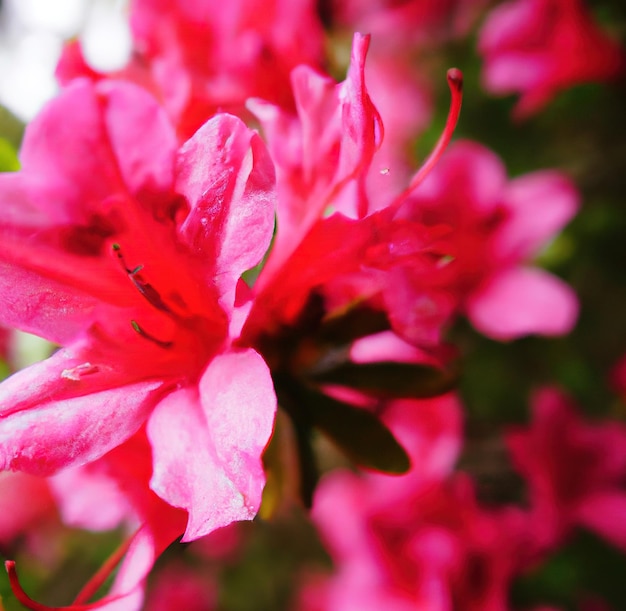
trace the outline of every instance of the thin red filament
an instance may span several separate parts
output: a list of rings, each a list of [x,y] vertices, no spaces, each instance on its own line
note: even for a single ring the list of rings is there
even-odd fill
[[[398,207],[425,179],[437,163],[448,145],[452,137],[458,121],[462,104],[463,76],[461,71],[456,68],[452,68],[447,71],[447,80],[451,95],[451,100],[450,107],[444,129],[432,151],[412,179],[409,185],[394,201],[390,207]]]
[[[89,582],[84,587],[71,605],[62,607],[51,607],[38,602],[30,598],[23,589],[19,581],[14,561],[9,560],[5,561],[5,568],[8,574],[10,585],[13,592],[18,601],[26,608],[32,611],[90,611],[96,609],[123,596],[111,596],[92,603],[86,603],[99,589],[122,559],[134,539],[134,535],[119,546]]]

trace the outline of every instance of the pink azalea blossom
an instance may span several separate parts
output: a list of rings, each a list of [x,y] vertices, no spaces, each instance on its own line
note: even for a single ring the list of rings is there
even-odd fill
[[[184,564],[169,565],[157,575],[153,586],[149,593],[144,610],[149,611],[170,611],[177,609],[188,611],[211,611],[218,608],[217,599],[217,585],[207,573],[200,574]]]
[[[560,91],[582,83],[608,80],[623,75],[626,64],[624,52],[596,23],[582,0],[513,0],[495,7],[486,19],[479,36],[479,51],[484,58],[483,83],[487,91],[496,94],[520,93],[521,97],[514,110],[514,115],[519,118],[527,117],[541,110]]]
[[[0,477],[0,546],[5,554],[11,543],[21,536],[25,535],[30,539],[37,536],[35,526],[43,527],[58,524],[54,500],[47,481],[43,478],[19,472],[1,472]]]
[[[412,472],[400,477],[371,474],[359,476],[345,472],[335,472],[326,476],[317,490],[313,515],[336,566],[335,574],[321,583],[319,577],[308,584],[299,600],[301,609],[336,611],[388,609],[398,611],[420,608],[436,611],[450,611],[456,608],[500,611],[507,608],[508,591],[512,578],[534,561],[535,548],[527,514],[515,508],[485,509],[478,504],[470,480],[451,472],[460,444],[460,406],[452,395],[428,401],[393,401],[383,418],[407,449],[413,460]]]
[[[301,64],[321,66],[323,55],[322,29],[312,1],[271,0],[239,0],[227,4],[213,0],[204,0],[190,4],[184,0],[134,0],[131,4],[130,19],[135,51],[128,65],[113,76],[137,82],[154,92],[161,100],[182,139],[187,138],[215,112],[231,112],[241,116],[247,97],[258,96],[285,107],[293,107],[289,75],[292,69]],[[81,75],[97,79],[104,77],[86,64],[78,43],[73,42],[68,45],[57,69],[57,75],[63,84]]]
[[[486,4],[486,0],[408,0],[401,2],[390,0],[375,0],[367,2],[356,0],[334,0],[330,3],[333,9],[332,17],[340,25],[363,31],[371,32],[374,37],[382,39],[382,44],[387,47],[392,46],[403,48],[406,55],[412,47],[466,35],[482,9]]]
[[[365,86],[365,58],[370,39],[355,34],[351,63],[346,80],[338,86],[306,69],[293,74],[299,116],[294,116],[272,105],[256,102],[251,106],[261,120],[276,164],[278,189],[277,236],[269,259],[254,288],[256,296],[244,333],[247,341],[278,326],[292,324],[314,291],[324,296],[328,310],[339,309],[357,301],[370,300],[376,308],[389,311],[392,326],[416,342],[436,343],[443,323],[454,308],[445,295],[437,303],[423,292],[424,278],[436,272],[436,260],[432,251],[439,230],[432,231],[418,222],[396,217],[397,209],[411,191],[418,186],[450,139],[460,108],[461,74],[451,70],[448,79],[454,96],[451,113],[440,143],[394,204],[391,192],[377,194],[384,205],[371,205],[367,190],[367,178],[382,137],[382,124]]]
[[[264,478],[260,456],[271,433],[276,402],[268,367],[253,349],[232,347],[229,331],[239,277],[261,259],[272,237],[274,211],[274,168],[258,135],[232,115],[217,115],[180,147],[163,112],[149,95],[135,85],[106,81],[95,84],[78,79],[49,104],[27,130],[21,153],[22,171],[0,176],[0,191],[5,208],[0,230],[4,247],[0,256],[0,312],[4,322],[61,344],[62,348],[47,360],[14,374],[0,386],[0,467],[42,475],[101,459],[145,427],[148,439],[142,464],[150,463],[149,487],[165,504],[188,512],[187,525],[176,523],[175,531],[189,541],[235,520],[252,518],[259,507]],[[145,528],[132,545],[144,545]]]
[[[129,534],[126,539],[78,594],[72,604],[62,608],[70,611],[81,611],[95,608],[105,611],[138,611],[143,608],[145,580],[157,557],[185,529],[186,513],[170,506],[155,495],[148,486],[151,473],[150,450],[145,433],[137,435],[97,461],[61,472],[50,483],[55,493],[63,519],[68,525],[90,530],[108,529],[124,525]],[[50,611],[57,609],[31,599],[20,585],[14,562],[8,561],[6,565],[14,594],[25,607],[34,611]],[[107,595],[93,603],[89,602],[118,565],[118,571]]]
[[[577,525],[583,526],[595,532],[620,548],[626,549],[626,463],[626,427],[618,422],[588,423],[577,414],[574,405],[564,394],[553,388],[545,388],[538,392],[532,401],[533,421],[529,427],[513,430],[506,437],[517,470],[528,480],[530,499],[537,536],[548,545],[556,545]]]
[[[574,186],[564,175],[554,171],[540,171],[509,180],[503,165],[496,155],[478,143],[463,141],[452,145],[422,184],[402,205],[399,214],[428,226],[446,228],[440,239],[440,252],[448,258],[442,259],[439,271],[430,278],[434,291],[454,293],[456,300],[478,330],[493,338],[508,339],[531,333],[550,335],[564,334],[571,330],[577,315],[577,300],[572,290],[557,278],[530,265],[531,260],[554,234],[570,220],[578,206],[578,196]]]

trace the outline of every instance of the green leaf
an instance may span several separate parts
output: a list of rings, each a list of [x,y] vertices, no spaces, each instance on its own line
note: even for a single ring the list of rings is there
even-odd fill
[[[15,149],[19,148],[24,134],[25,124],[9,110],[0,104],[0,137],[10,143]]]
[[[455,387],[458,376],[455,371],[446,370],[426,365],[392,362],[384,362],[359,364],[350,362],[345,362],[327,370],[311,373],[309,377],[316,382],[322,384],[334,384],[352,388],[362,391],[380,398],[429,398],[441,395]]]
[[[17,156],[17,152],[10,142],[0,136],[0,172],[8,172],[20,170],[20,164]]]
[[[324,320],[318,333],[318,337],[323,341],[336,345],[348,344],[356,339],[390,329],[390,325],[385,313],[362,304],[356,304],[341,313],[332,315]]]
[[[375,415],[364,409],[352,406],[310,389],[305,389],[301,396],[307,419],[336,443],[356,464],[379,471],[394,474],[402,474],[410,469],[410,460],[406,452],[387,428]]]

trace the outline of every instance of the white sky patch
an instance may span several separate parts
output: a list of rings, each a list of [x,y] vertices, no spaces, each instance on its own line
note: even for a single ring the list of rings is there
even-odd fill
[[[87,60],[95,69],[102,71],[110,71],[120,69],[128,62],[132,49],[132,42],[127,11],[124,2],[113,2],[94,1],[81,37],[84,53]]]
[[[87,60],[96,69],[108,71],[124,66],[131,52],[131,38],[128,23],[126,0],[5,0],[0,27],[0,102],[25,121],[31,120],[45,102],[56,94],[58,86],[54,77],[54,72],[64,41],[73,37],[80,37]]]
[[[7,10],[10,18],[19,22],[27,29],[42,31],[46,31],[57,36],[66,38],[76,34],[81,27],[88,7],[86,0],[6,0]]]

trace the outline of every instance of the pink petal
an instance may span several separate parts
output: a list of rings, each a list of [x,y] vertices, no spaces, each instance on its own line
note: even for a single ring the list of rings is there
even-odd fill
[[[13,375],[0,385],[0,468],[24,471],[38,475],[48,475],[63,467],[77,465],[94,460],[118,445],[138,430],[156,401],[163,382],[150,380],[135,382],[128,379],[128,373],[115,371],[113,366],[90,364],[80,352],[68,348],[58,352],[45,361],[36,364]]]
[[[154,469],[151,486],[158,495],[172,505],[189,511],[189,520],[183,541],[192,540],[237,520],[252,519],[258,510],[265,481],[261,457],[272,431],[276,402],[272,381],[266,364],[255,351],[246,351],[219,355],[207,367],[197,388],[185,388],[169,395],[157,406],[148,423],[148,436],[153,447]]]
[[[63,343],[73,339],[90,324],[94,316],[94,310],[99,302],[94,296],[77,289],[75,283],[58,282],[56,279],[48,278],[21,266],[0,260],[0,320],[4,325],[39,335],[55,343]],[[54,259],[39,257],[39,264],[50,263]],[[25,255],[32,256],[34,251],[26,249]],[[61,320],[58,315],[61,310],[65,313]],[[5,247],[8,241],[4,241]]]
[[[101,202],[113,194],[123,192],[116,164],[109,147],[102,120],[102,110],[94,84],[80,79],[69,85],[60,95],[49,102],[27,128],[20,154],[22,171],[37,179],[32,181],[32,192],[39,193],[35,203],[48,217],[50,224],[79,224],[81,220],[87,223],[91,214],[101,206]]]
[[[97,86],[97,91],[103,98],[105,127],[123,179],[131,194],[136,195],[148,193],[169,192],[173,186],[175,153],[177,146],[176,135],[164,111],[154,98],[143,89],[132,84],[116,81],[104,81]]]
[[[468,316],[476,328],[487,336],[502,340],[512,339],[528,334],[538,334],[551,336],[566,334],[571,330],[576,321],[578,310],[577,298],[572,289],[559,279],[539,269],[518,268],[506,270],[496,275],[486,282],[469,300],[467,306]]]
[[[186,197],[191,209],[180,229],[183,238],[194,253],[214,263],[212,282],[216,282],[227,304],[232,307],[236,283],[243,272],[255,266],[262,258],[270,244],[274,226],[274,171],[273,164],[260,137],[235,116],[219,115],[208,121],[182,148],[178,157],[176,190]]]
[[[507,181],[506,169],[498,156],[490,150],[479,143],[467,140],[460,140],[451,145],[417,191],[414,198],[420,208],[427,204],[440,214],[440,208],[452,210],[451,224],[456,225],[469,214],[491,213],[498,207]],[[411,207],[411,199],[406,205]]]
[[[0,473],[0,545],[7,546],[17,537],[34,530],[34,526],[43,522],[47,516],[51,517],[55,516],[54,501],[49,489],[48,483],[44,478],[40,478],[24,473],[5,472]]]
[[[540,171],[523,176],[511,181],[505,191],[503,203],[510,215],[498,232],[495,248],[504,258],[509,253],[519,260],[532,256],[573,217],[579,206],[579,196],[573,183],[563,174],[553,171]]]
[[[576,513],[581,523],[621,549],[626,550],[626,491],[617,489],[597,493],[586,498],[580,505]]]
[[[65,469],[47,480],[55,498],[64,524],[80,528],[94,530],[111,530],[120,526],[131,513],[128,501],[111,477],[101,471],[91,467],[98,462],[74,468]]]

